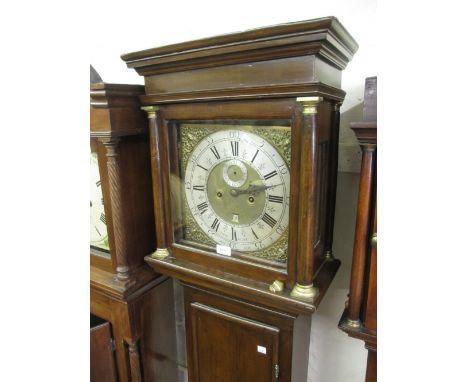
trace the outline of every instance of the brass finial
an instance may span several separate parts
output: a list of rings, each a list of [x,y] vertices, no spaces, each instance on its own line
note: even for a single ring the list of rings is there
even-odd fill
[[[279,280],[275,280],[269,287],[269,290],[274,293],[281,292],[284,290],[284,282]]]

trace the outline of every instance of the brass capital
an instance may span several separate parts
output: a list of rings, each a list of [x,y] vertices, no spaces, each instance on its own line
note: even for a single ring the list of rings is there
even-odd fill
[[[169,249],[165,248],[158,248],[155,252],[151,254],[151,257],[155,259],[161,260],[169,256],[170,254],[170,253]]]
[[[156,111],[160,109],[159,108],[158,106],[142,106],[141,109],[146,112],[148,113],[148,118],[150,119],[155,118],[156,114]]]
[[[367,152],[371,152],[375,151],[377,145],[375,144],[370,143],[366,143],[361,145],[362,150]]]
[[[295,298],[307,300],[313,300],[318,294],[318,288],[314,287],[313,284],[307,285],[302,285],[298,283],[296,283],[290,295]]]
[[[317,114],[317,107],[319,103],[323,101],[323,97],[314,96],[312,97],[297,97],[296,101],[301,103],[303,108],[303,114],[308,115],[313,114]]]
[[[281,292],[284,290],[284,282],[279,280],[275,280],[269,287],[269,290],[274,293]]]

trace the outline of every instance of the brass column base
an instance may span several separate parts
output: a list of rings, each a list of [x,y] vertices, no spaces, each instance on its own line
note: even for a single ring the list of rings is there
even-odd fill
[[[117,275],[117,279],[120,281],[127,281],[130,277],[130,271],[128,266],[118,266],[116,267]]]
[[[169,250],[166,248],[158,248],[155,252],[151,254],[151,257],[155,259],[161,260],[169,256],[170,254]]]
[[[361,321],[359,320],[354,320],[347,318],[345,322],[345,323],[348,327],[355,328],[360,328],[361,326]]]
[[[307,285],[302,285],[298,283],[296,283],[290,295],[295,298],[307,300],[313,300],[318,294],[318,288],[314,287],[313,284]]]
[[[329,261],[332,260],[334,260],[334,258],[333,254],[331,250],[327,250],[325,254],[325,259]]]

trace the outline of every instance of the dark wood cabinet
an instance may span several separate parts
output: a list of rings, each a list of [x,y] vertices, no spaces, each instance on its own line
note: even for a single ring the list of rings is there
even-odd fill
[[[189,381],[306,381],[311,316],[323,298],[340,264],[332,252],[338,151],[339,109],[345,95],[341,87],[341,74],[357,49],[357,43],[335,17],[318,19],[263,28],[161,47],[123,55],[123,60],[145,78],[145,93],[140,98],[148,115],[156,240],[156,250],[144,259],[156,272],[180,279],[185,292],[188,367]]]
[[[108,323],[91,331],[92,341],[97,340],[91,354],[91,376],[96,382],[107,381],[169,381],[177,376],[175,361],[175,325],[173,319],[173,299],[172,282],[167,277],[153,272],[144,261],[144,256],[155,249],[154,216],[152,210],[152,196],[148,138],[145,115],[140,109],[139,95],[144,91],[143,86],[98,83],[91,85],[90,106],[91,189],[90,302],[91,313]],[[101,336],[108,335],[112,329],[112,355],[103,353],[108,339]],[[115,367],[103,367],[110,363],[111,357],[115,362]],[[101,335],[95,336],[98,329]]]
[[[377,190],[377,77],[368,77],[365,83],[364,108],[363,121],[352,123],[351,128],[355,133],[362,150],[362,160],[360,180],[352,268],[349,298],[339,324],[340,328],[350,336],[364,341],[368,352],[366,382],[375,382],[377,378]]]

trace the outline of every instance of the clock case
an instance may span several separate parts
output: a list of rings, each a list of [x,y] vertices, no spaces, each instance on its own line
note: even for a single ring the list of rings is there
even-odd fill
[[[144,87],[140,85],[93,83],[90,89],[90,151],[97,153],[110,251],[90,247],[90,301],[91,321],[107,322],[111,326],[103,347],[90,350],[97,368],[91,370],[91,377],[99,376],[98,380],[127,382],[146,380],[156,380],[157,376],[167,380],[173,380],[178,371],[173,362],[177,357],[174,352],[175,342],[175,325],[172,313],[173,299],[172,281],[166,276],[155,273],[144,261],[144,255],[155,250],[154,217],[151,207],[153,203],[151,183],[150,154],[145,114],[140,108],[139,96],[144,93]],[[112,361],[106,370],[101,362],[103,349],[111,353],[106,358]]]
[[[340,264],[332,253],[338,151],[339,108],[345,95],[341,88],[341,73],[357,49],[357,44],[335,17],[319,19],[275,26],[177,44],[123,55],[123,60],[145,78],[145,94],[140,97],[148,116],[157,250],[144,258],[154,270],[180,280],[183,287],[186,339],[188,381],[219,380],[266,380],[287,382],[307,380],[310,342],[311,316],[323,298]],[[284,267],[272,266],[234,256],[227,257],[193,247],[180,245],[175,240],[171,212],[170,165],[176,158],[170,156],[176,152],[170,140],[172,128],[182,121],[288,121],[292,131],[291,193],[288,264]],[[320,240],[316,241],[315,232],[320,232]]]
[[[308,311],[313,310],[310,303],[317,303],[328,286],[339,265],[332,252],[339,127],[339,108],[346,93],[340,89],[342,71],[357,49],[357,44],[335,17],[286,24],[166,46],[123,55],[123,60],[145,78],[145,94],[141,98],[149,117],[153,190],[156,220],[157,251],[145,259],[156,270],[183,279],[202,277],[209,284],[223,285],[222,279],[234,278],[239,286],[253,285],[258,298],[266,298],[272,306],[289,305],[281,296],[293,297],[292,307],[301,304],[298,300],[309,302]],[[270,266],[252,260],[221,256],[214,253],[178,244],[174,239],[169,180],[171,163],[177,154],[171,143],[171,129],[177,122],[198,121],[249,120],[260,121],[290,121],[292,140],[288,258],[286,267]]]
[[[350,126],[354,133],[361,147],[362,154],[361,169],[354,243],[350,285],[348,299],[338,326],[351,337],[363,340],[368,353],[366,375],[366,382],[377,382],[377,155],[377,77],[368,77],[365,81],[363,120],[359,122],[352,122]]]

